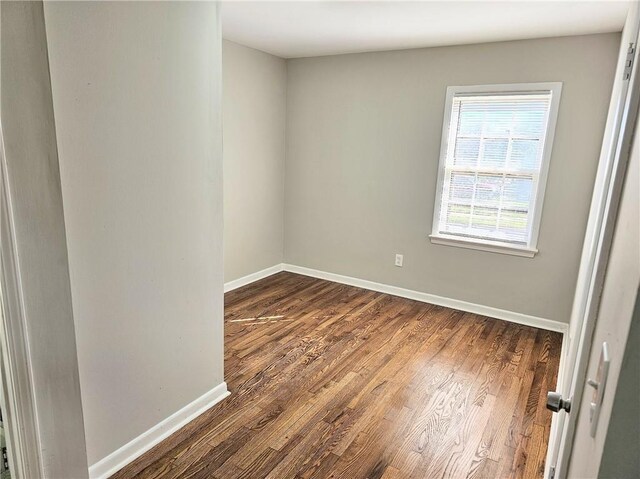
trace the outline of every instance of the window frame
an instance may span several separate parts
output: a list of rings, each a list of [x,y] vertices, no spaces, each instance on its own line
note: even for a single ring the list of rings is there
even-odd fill
[[[562,88],[562,82],[539,82],[537,83],[522,83],[458,86],[447,86],[437,180],[433,214],[432,231],[429,236],[432,244],[452,246],[533,258],[538,252],[537,246],[545,192],[556,127]],[[505,95],[534,94],[551,92],[551,99],[539,172],[534,177],[533,194],[535,198],[531,202],[533,209],[529,237],[526,245],[521,245],[495,240],[490,240],[439,233],[440,217],[442,208],[448,146],[451,134],[450,126],[454,96],[460,95],[479,96],[494,94]]]

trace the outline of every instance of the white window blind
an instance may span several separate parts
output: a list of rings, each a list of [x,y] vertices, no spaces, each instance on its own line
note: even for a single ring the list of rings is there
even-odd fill
[[[545,152],[554,93],[552,89],[545,90],[484,92],[462,91],[448,95],[449,120],[442,145],[446,150],[441,158],[438,210],[434,224],[433,235],[480,241],[496,242],[517,247],[532,247],[532,231],[536,225],[536,211],[542,173],[545,160]]]

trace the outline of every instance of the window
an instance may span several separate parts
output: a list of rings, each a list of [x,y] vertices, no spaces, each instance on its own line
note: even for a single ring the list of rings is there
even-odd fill
[[[431,242],[532,257],[537,252],[536,245],[545,186],[561,90],[561,82],[528,84],[449,87],[447,92],[433,227]]]

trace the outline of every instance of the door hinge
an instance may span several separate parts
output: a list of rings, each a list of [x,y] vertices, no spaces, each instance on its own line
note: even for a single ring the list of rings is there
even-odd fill
[[[556,470],[555,466],[551,466],[549,470],[549,479],[554,479],[555,475],[555,470]]]
[[[626,57],[625,62],[623,76],[623,80],[629,80],[631,75],[632,70],[634,61],[636,44],[630,43],[628,48]]]

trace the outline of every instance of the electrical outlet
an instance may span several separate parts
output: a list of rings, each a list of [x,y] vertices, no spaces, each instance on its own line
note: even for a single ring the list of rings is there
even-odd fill
[[[395,266],[400,267],[404,266],[403,265],[403,255],[401,254],[396,254],[395,259]]]

